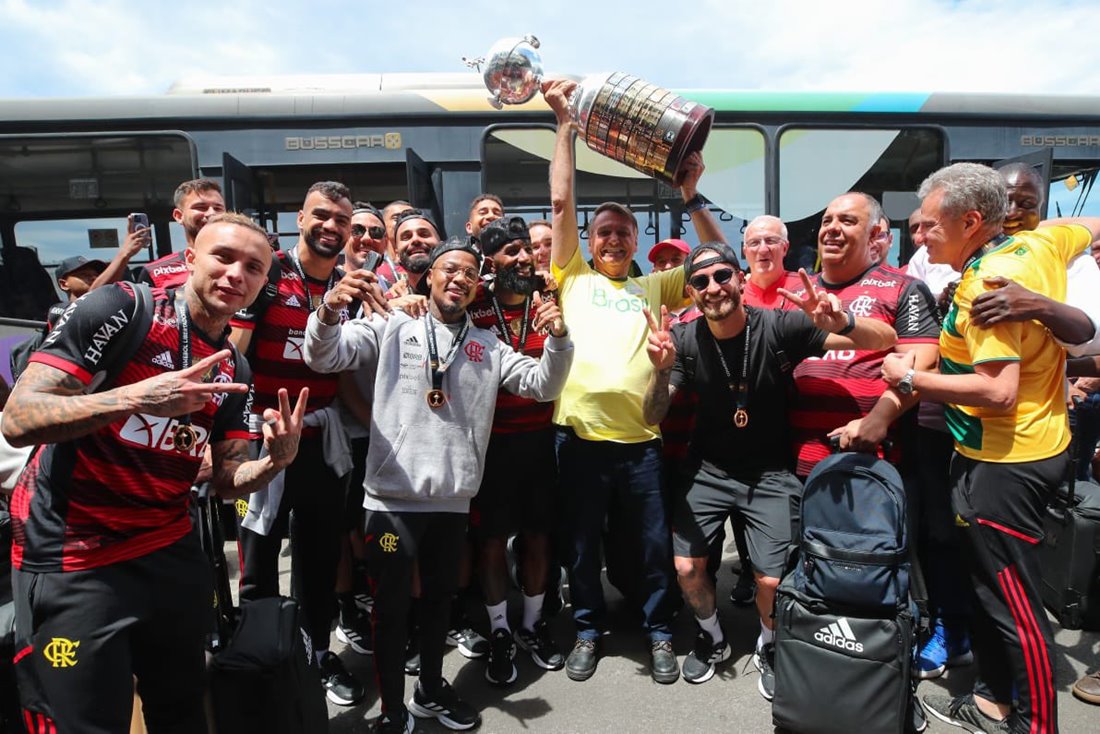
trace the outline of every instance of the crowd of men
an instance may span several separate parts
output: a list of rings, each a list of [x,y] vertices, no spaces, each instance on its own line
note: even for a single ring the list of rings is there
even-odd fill
[[[149,232],[137,227],[112,263],[66,260],[56,274],[70,298],[13,388],[3,413],[3,434],[12,445],[37,445],[11,499],[17,676],[28,729],[111,733],[127,727],[135,677],[150,731],[203,732],[204,644],[211,579],[189,513],[192,486],[208,483],[220,498],[239,498],[240,603],[279,594],[277,556],[289,533],[293,589],[329,701],[354,706],[366,692],[329,645],[332,632],[354,653],[373,654],[382,707],[376,731],[411,732],[415,715],[459,730],[477,727],[481,717],[441,675],[446,644],[484,662],[484,678],[498,687],[515,684],[517,647],[541,667],[583,682],[596,674],[608,618],[601,573],[604,567],[638,613],[656,683],[705,683],[732,654],[717,611],[714,562],[731,519],[743,563],[735,600],[755,605],[761,622],[753,660],[765,700],[775,693],[773,604],[791,541],[791,507],[811,469],[833,449],[881,452],[906,478],[932,610],[932,636],[919,651],[915,670],[924,679],[977,659],[975,690],[957,697],[926,696],[929,714],[972,731],[1056,731],[1052,637],[1038,594],[1037,546],[1045,500],[1070,469],[1065,358],[1100,352],[1100,269],[1087,253],[1100,236],[1100,219],[1038,221],[1043,191],[1031,169],[956,164],[927,178],[908,226],[918,249],[905,272],[886,264],[890,225],[878,201],[863,192],[842,192],[825,207],[818,233],[819,273],[786,271],[787,227],[771,215],[747,223],[740,255],[730,247],[697,189],[705,164],[696,153],[683,166],[680,192],[700,245],[668,239],[651,249],[652,273],[632,276],[639,226],[628,207],[611,201],[597,207],[588,226],[588,253],[579,246],[570,81],[554,81],[542,90],[559,123],[550,174],[552,220],[524,221],[488,192],[471,203],[465,236],[444,239],[432,215],[400,200],[378,209],[335,181],[310,186],[298,215],[299,242],[279,252],[251,219],[226,211],[217,183],[198,179],[178,187],[174,217],[184,228],[187,248],[126,274]],[[560,651],[550,630],[563,565],[568,576],[575,645]],[[670,627],[681,608],[698,622],[695,643],[677,658]],[[507,611],[509,547],[515,552],[523,609]],[[1100,678],[1089,676],[1074,689],[1085,701],[1100,702]],[[477,597],[484,601],[485,624],[468,618]],[[1097,373],[1088,359],[1073,361],[1078,375]],[[406,701],[405,674],[417,676]]]

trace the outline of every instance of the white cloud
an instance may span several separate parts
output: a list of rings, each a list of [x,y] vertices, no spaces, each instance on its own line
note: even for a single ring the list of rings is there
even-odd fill
[[[434,0],[404,6],[335,0],[323,4],[269,0],[193,0],[186,4],[132,0],[60,0],[48,3],[25,0],[0,0],[0,39],[9,54],[27,60],[23,73],[0,79],[0,97],[18,91],[44,95],[159,94],[178,79],[192,75],[461,71],[460,56],[483,54],[497,37],[532,32],[541,37],[547,69],[576,73],[620,68],[666,86],[811,90],[1050,92],[1100,93],[1100,45],[1088,42],[1086,32],[1100,23],[1100,6],[1085,0],[1038,1],[854,0],[836,4],[809,0],[712,0],[674,4],[645,0],[627,6],[579,2],[506,7],[498,1],[476,0],[459,4]]]

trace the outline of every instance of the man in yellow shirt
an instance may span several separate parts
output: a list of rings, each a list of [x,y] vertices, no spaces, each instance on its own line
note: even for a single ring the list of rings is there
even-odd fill
[[[925,706],[936,719],[974,731],[1052,733],[1057,730],[1052,633],[1039,595],[1037,546],[1042,540],[1042,516],[1047,497],[1068,474],[1070,437],[1064,398],[1065,352],[1044,327],[1035,321],[998,323],[984,328],[972,323],[972,301],[992,286],[987,279],[1001,276],[1059,302],[1065,299],[1067,261],[1086,249],[1100,233],[1100,219],[1050,220],[1033,232],[1002,234],[1008,204],[1005,180],[996,170],[977,164],[959,163],[934,173],[921,185],[923,227],[930,263],[947,263],[963,274],[942,329],[940,373],[914,371],[909,355],[889,355],[882,368],[884,381],[900,390],[946,403],[946,420],[955,440],[955,456],[951,464],[952,504],[974,590],[971,637],[980,672],[972,693],[952,698],[942,695],[925,696]]]
[[[641,565],[639,593],[645,629],[651,641],[652,675],[656,682],[671,683],[679,678],[679,667],[671,647],[669,624],[673,611],[668,592],[675,587],[668,522],[661,486],[660,428],[647,422],[642,415],[642,399],[651,369],[647,354],[648,322],[641,309],[659,312],[662,305],[674,310],[684,302],[684,270],[680,268],[638,277],[628,276],[637,248],[638,226],[631,211],[619,203],[604,203],[597,208],[588,229],[592,266],[587,265],[580,251],[573,184],[575,170],[573,128],[567,99],[577,84],[561,80],[544,83],[543,94],[558,119],[558,130],[551,170],[552,226],[552,276],[558,281],[561,307],[575,341],[574,362],[567,384],[555,407],[560,484],[565,493],[570,549],[570,591],[578,639],[565,664],[568,677],[585,681],[595,672],[598,640],[604,628],[606,612],[601,579],[601,541],[605,518],[612,502],[623,514]],[[695,188],[704,166],[698,154],[689,158],[681,191],[701,241],[724,239]]]

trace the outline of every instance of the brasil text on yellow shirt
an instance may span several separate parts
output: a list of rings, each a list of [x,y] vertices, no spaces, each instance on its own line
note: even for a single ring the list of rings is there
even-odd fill
[[[1038,321],[1002,323],[982,329],[970,323],[970,308],[975,298],[988,289],[982,279],[1001,275],[1061,303],[1065,300],[1067,263],[1091,244],[1091,232],[1078,225],[1059,225],[1013,235],[965,269],[940,335],[941,371],[945,374],[973,374],[975,364],[996,361],[1020,361],[1020,377],[1015,408],[1006,412],[968,406],[946,405],[945,417],[959,453],[971,459],[999,463],[1015,463],[1042,460],[1063,452],[1070,440],[1065,399],[1065,352]]]
[[[552,275],[559,282],[560,303],[574,346],[574,359],[564,391],[556,403],[553,420],[555,424],[571,427],[582,439],[637,443],[659,438],[659,428],[646,423],[642,416],[642,398],[653,367],[646,353],[648,325],[642,310],[645,305],[658,314],[662,304],[673,310],[684,302],[684,271],[681,267],[644,276],[613,280],[592,269],[584,260],[578,247],[564,269],[552,264]]]

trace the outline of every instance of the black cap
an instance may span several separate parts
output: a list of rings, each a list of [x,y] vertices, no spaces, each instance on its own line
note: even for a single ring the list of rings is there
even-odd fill
[[[400,211],[395,216],[394,223],[394,230],[395,236],[398,229],[407,221],[414,219],[422,219],[426,221],[430,224],[437,234],[440,232],[439,228],[429,212],[418,209],[411,208]]]
[[[480,267],[482,260],[482,253],[475,239],[468,236],[462,237],[454,236],[435,246],[429,254],[429,269],[438,258],[449,252],[457,251],[466,252],[472,255]],[[427,295],[429,291],[427,277],[421,277],[414,292],[420,295]]]
[[[55,278],[60,279],[87,265],[95,265],[99,267],[101,271],[107,267],[107,263],[101,260],[95,259],[89,259],[83,256],[77,255],[62,260],[58,265],[55,272]]]
[[[740,261],[733,249],[725,243],[719,242],[708,242],[696,246],[684,262],[685,280],[690,278],[697,270],[719,263],[731,264],[736,271],[741,271]],[[698,259],[702,253],[711,253],[713,256]]]
[[[477,238],[485,255],[493,255],[510,242],[518,240],[530,243],[530,237],[527,224],[521,216],[510,216],[495,220],[483,227]]]

